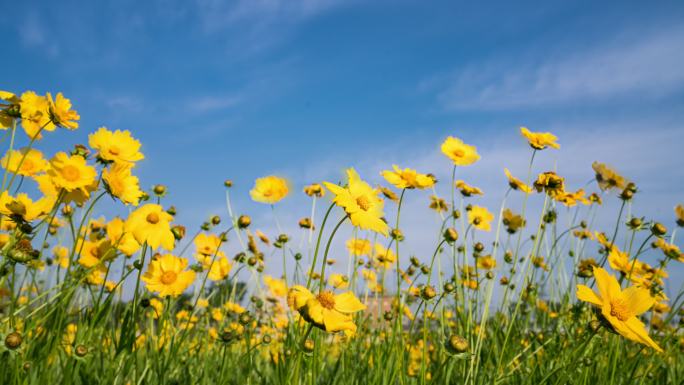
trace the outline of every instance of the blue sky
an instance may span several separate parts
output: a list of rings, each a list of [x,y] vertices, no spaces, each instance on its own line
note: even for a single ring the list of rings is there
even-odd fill
[[[49,135],[40,145],[47,153],[85,140],[98,126],[130,130],[143,142],[146,158],[137,171],[146,187],[160,182],[170,186],[169,202],[179,206],[179,219],[192,227],[213,213],[224,214],[222,183],[227,177],[235,180],[237,209],[270,223],[270,211],[250,201],[247,194],[255,177],[274,173],[289,177],[298,192],[303,184],[326,179],[339,180],[343,168],[355,165],[366,178],[380,182],[379,171],[396,163],[436,174],[446,181],[450,166],[439,156],[439,143],[448,135],[456,135],[478,146],[484,160],[461,176],[488,192],[481,202],[496,211],[505,185],[501,169],[505,165],[523,175],[529,154],[517,131],[521,125],[558,134],[563,149],[539,158],[540,171],[556,167],[576,187],[592,178],[590,163],[596,159],[613,165],[641,186],[643,196],[633,210],[673,225],[673,206],[684,201],[684,170],[680,147],[684,140],[684,2],[507,1],[489,2],[420,1],[254,0],[227,2],[212,0],[184,1],[31,1],[4,3],[0,26],[3,38],[3,89],[65,92],[82,116],[81,127],[77,132]],[[298,193],[278,208],[283,222],[290,223],[308,214],[307,200]],[[419,193],[413,198],[418,219],[428,195]],[[448,182],[439,190],[446,195]],[[408,248],[421,249],[418,241]]]

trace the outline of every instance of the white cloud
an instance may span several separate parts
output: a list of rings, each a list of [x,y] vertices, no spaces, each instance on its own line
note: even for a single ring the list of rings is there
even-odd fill
[[[444,79],[434,79],[425,84],[447,81],[448,85],[444,88],[439,89],[438,99],[445,108],[459,110],[501,110],[525,107],[548,106],[570,103],[589,103],[627,96],[646,97],[662,97],[684,88],[684,50],[684,28],[663,28],[656,32],[637,37],[627,36],[612,42],[604,42],[589,49],[571,50],[567,47],[561,52],[551,49],[544,52],[545,58],[539,61],[539,47],[535,48],[533,59],[521,54],[495,57],[488,61],[470,64]]]

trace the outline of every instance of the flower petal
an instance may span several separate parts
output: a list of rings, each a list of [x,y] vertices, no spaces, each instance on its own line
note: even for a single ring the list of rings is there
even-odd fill
[[[364,310],[366,309],[366,306],[358,300],[356,296],[351,292],[346,292],[335,296],[335,310],[336,310],[342,313],[352,313]]]

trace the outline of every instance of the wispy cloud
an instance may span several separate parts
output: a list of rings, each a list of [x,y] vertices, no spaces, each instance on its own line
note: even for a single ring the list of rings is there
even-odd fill
[[[219,110],[224,110],[230,108],[234,106],[241,101],[241,97],[233,95],[228,95],[226,96],[209,96],[200,98],[194,100],[189,103],[189,110],[197,113],[201,113]]]
[[[522,54],[498,56],[484,62],[472,63],[448,76],[426,82],[437,88],[439,102],[447,109],[460,110],[504,110],[575,103],[598,102],[629,96],[659,98],[684,88],[684,27],[661,28],[658,32],[636,37],[626,36],[616,41],[599,43],[588,49],[574,51],[568,46],[558,54],[557,49],[550,49],[545,59],[539,60],[537,54],[531,59]],[[436,85],[443,82],[447,83],[446,87]]]
[[[29,13],[26,17],[23,23],[18,24],[18,34],[23,45],[28,48],[41,50],[53,57],[59,55],[59,47],[56,42],[52,41],[48,44],[47,38],[50,34],[46,29],[43,21],[41,21],[36,13]]]

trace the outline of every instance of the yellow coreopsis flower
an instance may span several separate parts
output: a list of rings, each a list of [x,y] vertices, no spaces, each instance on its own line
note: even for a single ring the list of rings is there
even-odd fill
[[[552,171],[539,174],[537,179],[533,184],[538,193],[544,191],[549,195],[552,199],[565,193],[564,179]]]
[[[31,138],[39,139],[42,137],[41,130],[52,131],[56,128],[50,121],[50,108],[47,98],[38,95],[32,91],[26,91],[21,96],[20,100],[21,120],[22,126],[27,135]]]
[[[69,264],[69,249],[63,246],[59,245],[53,248],[53,255],[55,259],[55,263],[64,269],[68,268]]]
[[[336,289],[344,289],[348,287],[349,285],[349,281],[348,277],[342,274],[337,273],[333,273],[328,277],[328,281],[329,285],[330,285]]]
[[[371,242],[365,239],[360,239],[352,238],[347,241],[346,244],[347,249],[352,256],[360,256],[369,255],[371,252],[371,246],[372,248]]]
[[[174,237],[169,223],[174,219],[170,214],[163,210],[162,206],[155,204],[147,204],[140,207],[130,214],[125,224],[125,228],[129,229],[140,244],[146,243],[154,249],[161,247],[169,251],[174,248]]]
[[[213,264],[210,258],[208,265],[209,271],[208,278],[213,281],[219,281],[225,279],[228,275],[232,268],[231,264],[225,256],[214,258]]]
[[[620,190],[625,188],[627,184],[627,180],[610,167],[602,163],[597,162],[593,162],[592,167],[596,174],[595,175],[598,184],[601,190],[609,190],[614,188]]]
[[[602,316],[608,321],[615,331],[626,338],[651,347],[659,352],[663,351],[650,337],[644,325],[637,317],[652,307],[656,300],[647,289],[632,286],[622,290],[617,280],[602,268],[594,267],[594,275],[599,292],[597,293],[587,286],[583,285],[577,285],[577,298],[583,301],[588,302],[600,308]]]
[[[98,158],[107,162],[121,163],[131,165],[138,161],[144,159],[144,155],[140,151],[141,143],[133,137],[128,130],[117,130],[113,132],[104,127],[100,127],[96,132],[89,135],[89,146],[95,150]]]
[[[39,150],[24,148],[23,149],[10,151],[2,158],[1,163],[3,168],[18,175],[27,176],[33,176],[46,171],[48,167],[48,162],[44,159],[42,154]]]
[[[509,181],[509,185],[512,189],[517,190],[519,190],[527,194],[531,193],[532,191],[532,187],[526,184],[521,180],[513,176],[507,168],[504,168],[505,175],[506,175]]]
[[[187,259],[174,256],[175,255],[167,254],[152,260],[149,265],[147,270],[140,279],[145,282],[148,290],[158,293],[162,297],[171,296],[175,297],[179,295],[188,287],[192,284],[195,278],[195,272],[191,270],[184,271],[188,264]]]
[[[496,264],[496,259],[491,256],[492,255],[488,255],[486,256],[478,257],[476,260],[476,264],[478,268],[479,269],[490,270],[496,267],[497,263]]]
[[[271,175],[271,176],[256,179],[254,188],[250,191],[250,195],[253,200],[261,203],[274,204],[286,197],[289,193],[289,187],[286,179]]]
[[[389,268],[396,260],[396,256],[394,252],[390,249],[385,247],[379,243],[374,244],[374,254],[373,256],[376,261],[386,268]]]
[[[580,189],[575,192],[564,192],[554,198],[557,201],[568,207],[573,207],[579,202],[585,205],[591,204],[590,200],[584,197],[585,193],[583,189]]]
[[[198,261],[202,262],[208,257],[210,262],[214,255],[221,257],[226,255],[220,250],[222,242],[218,236],[214,234],[199,233],[195,238],[194,242],[196,249],[196,257]]]
[[[461,180],[457,180],[455,183],[456,188],[458,188],[463,196],[465,197],[469,197],[475,195],[483,195],[483,191],[480,189],[474,186],[468,185],[465,181]]]
[[[684,206],[680,204],[675,207],[675,209],[676,221],[679,227],[684,227]]]
[[[87,268],[93,267],[99,265],[99,264],[115,257],[115,251],[112,247],[110,241],[107,239],[103,239],[95,242],[87,240],[81,241],[77,246],[77,250],[80,250],[80,257],[78,261],[79,264]]]
[[[131,169],[130,165],[118,163],[120,164],[115,164],[110,168],[103,169],[102,178],[106,185],[108,190],[112,196],[118,198],[123,204],[137,206],[143,194],[139,186],[139,179],[131,173]]]
[[[521,127],[520,130],[521,134],[525,137],[532,148],[536,150],[543,150],[548,146],[559,150],[560,146],[556,141],[559,139],[556,136],[548,132],[532,132],[525,127]]]
[[[352,335],[356,330],[356,326],[353,321],[352,314],[363,310],[367,307],[359,301],[353,293],[347,292],[336,295],[328,291],[324,291],[316,295],[312,294],[306,287],[298,285],[291,288],[288,294],[288,304],[295,310],[308,322],[319,328],[328,332],[336,332],[343,331]]]
[[[325,191],[322,185],[318,183],[315,183],[304,187],[303,192],[310,197],[314,197],[314,196],[319,198],[324,196],[325,195]]]
[[[59,152],[50,160],[50,167],[47,172],[54,186],[58,189],[63,189],[69,192],[78,190],[88,196],[90,191],[88,187],[92,185],[96,180],[97,173],[94,167],[90,166],[83,157],[76,155],[70,156],[63,152]]]
[[[441,152],[453,161],[456,166],[465,166],[470,165],[478,161],[480,158],[475,146],[466,144],[460,139],[450,136],[441,144]]]
[[[140,248],[140,245],[131,232],[125,227],[125,223],[121,218],[117,217],[108,222],[106,226],[106,234],[112,245],[127,256],[131,256],[137,252]]]
[[[488,211],[485,207],[477,206],[473,206],[468,212],[468,222],[473,226],[478,229],[485,231],[491,231],[491,222],[494,218],[494,215]]]
[[[333,202],[344,209],[349,216],[353,225],[365,229],[376,231],[386,236],[388,233],[388,225],[382,218],[384,214],[383,210],[384,206],[384,201],[379,196],[379,190],[372,188],[369,184],[362,180],[353,168],[347,169],[348,183],[346,188],[328,182],[324,182],[325,186],[335,195]]]
[[[397,165],[393,165],[393,171],[389,170],[382,171],[381,174],[389,183],[400,189],[423,189],[432,187],[435,183],[435,179],[431,175],[418,173],[416,170],[408,168],[400,169]]]
[[[637,259],[631,260],[628,253],[621,251],[615,244],[608,254],[608,261],[612,269],[620,272],[634,281],[635,280],[644,273],[643,263]]]
[[[55,201],[52,197],[44,197],[34,202],[26,193],[19,193],[16,197],[12,197],[8,191],[3,191],[0,195],[0,213],[7,216],[16,216],[21,218],[25,221],[30,222],[36,219],[41,218],[50,212],[54,205]]]
[[[269,275],[265,275],[263,279],[264,283],[268,288],[272,296],[277,297],[283,297],[287,295],[288,291],[287,286],[285,281],[281,279],[274,278]]]
[[[52,96],[49,92],[46,94],[48,103],[50,122],[56,126],[73,130],[79,127],[77,122],[80,118],[79,114],[74,110],[71,109],[72,107],[71,101],[63,96],[63,95],[60,91],[53,100]]]

